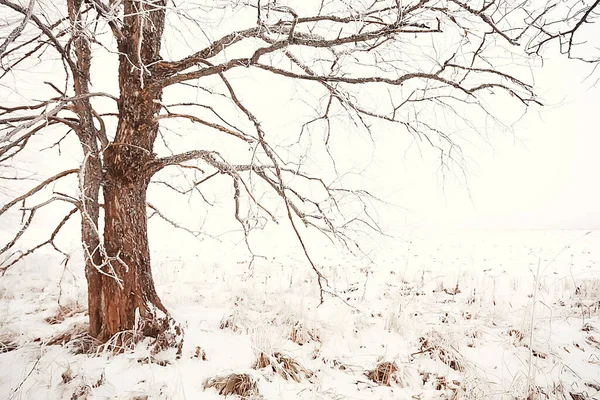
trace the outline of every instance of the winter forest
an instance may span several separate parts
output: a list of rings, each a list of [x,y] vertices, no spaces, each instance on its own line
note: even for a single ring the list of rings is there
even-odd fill
[[[0,399],[464,399],[600,399],[600,205],[597,114],[600,106],[600,0],[0,0]]]

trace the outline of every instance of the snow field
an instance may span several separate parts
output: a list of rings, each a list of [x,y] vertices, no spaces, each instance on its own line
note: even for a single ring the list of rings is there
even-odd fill
[[[248,373],[255,381],[263,399],[502,399],[600,399],[600,232],[557,232],[413,233],[400,240],[375,245],[368,260],[324,250],[315,257],[338,298],[328,295],[321,306],[314,274],[302,256],[282,247],[266,258],[257,258],[250,269],[242,251],[187,256],[161,251],[153,255],[154,274],[160,296],[175,318],[186,327],[183,354],[177,359],[174,349],[151,355],[149,338],[118,355],[105,351],[92,354],[77,354],[77,341],[61,345],[49,345],[59,334],[85,328],[86,285],[79,257],[76,252],[65,270],[53,256],[41,254],[11,268],[0,281],[0,399],[222,399],[215,389],[203,389],[205,380],[230,373]],[[276,373],[272,367],[252,369],[261,352],[274,360],[277,353],[298,363],[300,383]],[[384,361],[396,366],[389,386],[374,383],[366,375]]]

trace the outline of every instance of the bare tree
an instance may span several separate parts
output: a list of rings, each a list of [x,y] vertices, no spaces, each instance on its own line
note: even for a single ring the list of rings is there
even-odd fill
[[[506,65],[524,54],[520,45],[529,26],[520,3],[508,0],[463,2],[458,0],[284,1],[99,0],[31,1],[0,0],[3,15],[0,90],[16,95],[0,105],[0,165],[11,169],[36,141],[51,142],[45,157],[59,157],[61,144],[75,137],[81,148],[80,164],[44,177],[42,181],[6,203],[0,210],[0,217],[19,207],[24,217],[12,240],[0,249],[5,256],[4,270],[44,245],[56,247],[55,238],[73,215],[79,214],[87,280],[90,334],[102,341],[142,320],[145,335],[158,336],[172,322],[153,285],[148,238],[148,216],[156,215],[175,225],[179,224],[148,202],[147,191],[152,183],[183,194],[202,196],[200,186],[221,176],[231,184],[233,216],[246,236],[262,221],[287,221],[317,276],[321,296],[329,291],[326,279],[313,262],[302,236],[307,227],[349,244],[353,225],[378,229],[367,208],[369,193],[342,185],[340,179],[325,172],[336,169],[337,139],[349,124],[376,140],[379,128],[407,135],[438,150],[442,166],[461,161],[460,137],[466,132],[482,133],[482,122],[496,121],[494,97],[513,101],[525,107],[536,99],[525,72]],[[271,116],[253,104],[262,94],[244,92],[243,81],[251,77],[265,85],[293,85],[306,91],[298,96],[315,110],[292,132],[279,132],[268,123]],[[70,206],[46,241],[26,251],[13,251],[39,209],[64,203]],[[197,147],[177,120],[195,124],[200,133],[222,135],[226,147]],[[54,66],[52,79],[41,82],[36,93],[23,92],[24,81],[39,79],[36,71],[45,65]],[[190,179],[190,186],[184,187],[165,178],[164,170],[175,168]],[[76,178],[77,190],[67,193],[47,190],[58,182]],[[327,164],[309,160],[316,151],[331,156]],[[118,90],[104,89],[106,76],[118,79]],[[23,175],[6,173],[4,177],[19,180]],[[353,208],[345,207],[349,197],[354,199]],[[295,145],[311,142],[300,152]]]

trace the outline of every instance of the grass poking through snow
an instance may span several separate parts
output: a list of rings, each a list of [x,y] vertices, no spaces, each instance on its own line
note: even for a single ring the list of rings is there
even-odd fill
[[[314,374],[304,367],[294,359],[286,355],[279,352],[275,352],[272,354],[261,352],[258,356],[256,361],[253,366],[253,369],[268,369],[286,380],[290,379],[299,383],[303,380],[311,378]]]
[[[258,398],[259,394],[256,379],[248,374],[240,374],[232,373],[232,374],[210,378],[204,382],[203,387],[206,389],[214,388],[220,395],[227,396],[234,395],[238,396],[242,399],[247,400]]]
[[[164,340],[144,338],[135,330],[120,333],[102,347],[86,336],[85,273],[74,269],[60,280],[64,269],[45,258],[10,269],[0,281],[0,399],[155,399],[159,400],[241,398],[320,400],[341,399],[365,400],[420,399],[576,400],[600,399],[600,232],[589,235],[555,258],[556,253],[581,233],[553,233],[481,234],[471,238],[458,235],[420,241],[413,237],[409,252],[406,243],[396,242],[391,248],[372,253],[373,263],[326,254],[319,259],[319,268],[328,276],[330,289],[338,294],[319,306],[317,287],[310,270],[302,267],[304,258],[287,254],[276,259],[257,258],[251,271],[237,261],[216,253],[214,263],[203,254],[203,261],[153,253],[155,281],[162,299],[185,330],[185,341],[177,348],[162,345]]]

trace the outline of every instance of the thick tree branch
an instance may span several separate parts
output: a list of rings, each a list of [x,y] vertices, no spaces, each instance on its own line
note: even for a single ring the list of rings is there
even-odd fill
[[[71,169],[69,170],[63,171],[45,180],[27,192],[9,202],[3,206],[0,210],[0,216],[13,206],[18,203],[32,196],[36,193],[43,189],[51,183],[71,174],[78,173],[80,169]]]
[[[23,20],[8,36],[5,40],[0,46],[0,58],[3,56],[10,43],[14,42],[23,31],[27,24],[31,18],[35,1],[36,0],[30,0],[27,8],[25,16]]]

